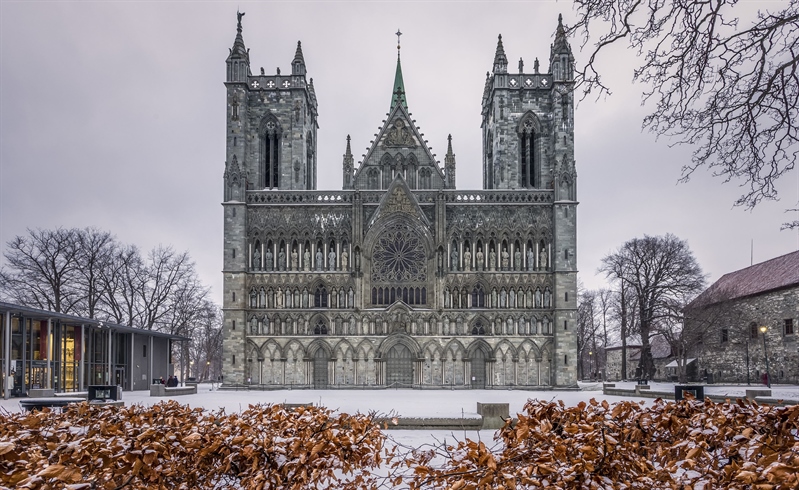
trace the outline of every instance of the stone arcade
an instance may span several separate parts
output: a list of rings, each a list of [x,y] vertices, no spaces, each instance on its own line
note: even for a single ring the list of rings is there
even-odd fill
[[[243,38],[240,13],[236,38],[227,60],[227,153],[224,176],[224,383],[323,388],[366,387],[462,388],[576,386],[576,176],[573,155],[573,57],[560,21],[552,44],[548,71],[540,73],[537,59],[532,72],[510,73],[501,37],[482,97],[483,191],[455,190],[455,157],[450,136],[443,167],[435,160],[408,109],[399,56],[389,113],[363,161],[355,166],[348,136],[343,161],[343,191],[317,191],[317,102],[312,79],[306,80],[306,67],[299,42],[288,74],[252,74]]]

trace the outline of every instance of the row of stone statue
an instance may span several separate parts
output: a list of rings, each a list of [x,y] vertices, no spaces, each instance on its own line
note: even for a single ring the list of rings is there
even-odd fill
[[[500,253],[500,270],[505,271],[524,271],[547,270],[548,264],[548,256],[546,248],[539,250],[537,267],[535,261],[535,254],[532,249],[528,249],[526,256],[527,262],[525,268],[522,252],[518,249],[514,252],[512,265],[511,266],[510,255],[506,247]],[[458,250],[453,247],[450,257],[450,269],[452,272],[461,270],[468,271],[472,270],[472,255],[468,247],[463,253],[463,263],[461,268]],[[476,270],[482,271],[486,268],[491,271],[497,270],[497,254],[493,249],[489,251],[487,264],[485,264],[483,251],[479,248],[475,254],[476,262]]]
[[[341,270],[342,271],[347,271],[349,266],[348,262],[349,256],[346,250],[342,251],[339,257],[339,264],[337,264],[337,255],[335,251],[331,249],[327,256],[327,266],[325,266],[323,252],[318,249],[315,255],[315,261],[312,265],[311,257],[311,253],[306,249],[303,254],[302,266],[300,268],[299,255],[296,249],[292,250],[288,263],[286,254],[282,249],[278,252],[276,264],[275,258],[271,250],[267,249],[263,257],[263,262],[260,250],[256,248],[252,256],[252,262],[251,269],[258,271],[263,270],[268,272],[275,271],[301,271],[309,272],[313,270],[319,272],[326,270],[331,271]]]

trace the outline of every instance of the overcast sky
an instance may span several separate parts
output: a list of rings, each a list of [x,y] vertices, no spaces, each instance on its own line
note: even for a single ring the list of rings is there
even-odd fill
[[[340,189],[342,156],[349,133],[357,162],[388,111],[396,61],[396,30],[402,30],[402,64],[409,108],[440,161],[446,152],[446,136],[452,133],[459,189],[481,189],[480,105],[486,71],[491,69],[498,34],[502,34],[511,72],[521,56],[530,69],[536,56],[545,71],[559,12],[567,23],[574,18],[570,1],[458,2],[11,2],[3,0],[0,10],[0,246],[30,228],[97,226],[146,251],[160,243],[191,252],[202,279],[213,288],[213,299],[222,302],[222,178],[225,155],[225,60],[236,34],[236,7],[245,12],[243,34],[255,74],[263,66],[267,74],[289,73],[297,41],[301,39],[309,77],[313,77],[319,104],[318,156],[319,189]],[[799,201],[799,172],[794,171],[780,182],[782,201],[763,203],[753,212],[731,207],[741,190],[701,171],[687,184],[677,184],[681,166],[690,160],[690,148],[672,148],[641,130],[641,87],[630,85],[635,54],[618,49],[601,60],[605,78],[614,91],[609,99],[584,101],[577,107],[575,143],[578,178],[578,264],[582,281],[590,288],[603,286],[604,278],[594,275],[602,257],[633,237],[671,233],[687,241],[711,281],[750,264],[750,243],[755,263],[799,249],[799,231],[780,231],[780,223],[797,218],[782,211]],[[578,41],[571,42],[577,58],[582,59]]]

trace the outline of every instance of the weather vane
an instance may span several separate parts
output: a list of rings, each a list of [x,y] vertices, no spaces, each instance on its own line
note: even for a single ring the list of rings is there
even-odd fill
[[[399,28],[396,34],[398,38],[398,49],[400,49],[400,37],[402,34]]]

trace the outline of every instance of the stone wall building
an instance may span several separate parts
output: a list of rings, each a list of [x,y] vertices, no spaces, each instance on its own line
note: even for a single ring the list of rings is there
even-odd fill
[[[685,313],[685,327],[689,335],[693,332],[701,332],[701,341],[696,343],[695,350],[688,355],[697,359],[700,376],[711,375],[714,382],[760,382],[765,371],[767,354],[772,383],[799,383],[799,343],[796,338],[799,319],[799,251],[797,251],[724,275],[691,303]],[[764,325],[766,329],[765,336],[761,329]]]
[[[348,136],[343,161],[343,191],[317,191],[317,100],[299,42],[288,74],[252,74],[240,18],[235,41],[227,61],[227,153],[224,176],[224,384],[255,383],[269,387],[411,387],[576,386],[576,177],[574,161],[573,57],[560,21],[545,72],[536,60],[531,71],[510,72],[500,36],[482,97],[483,190],[463,191],[455,189],[456,161],[451,136],[443,165],[436,160],[408,108],[399,55],[389,111],[363,160],[355,164]]]

